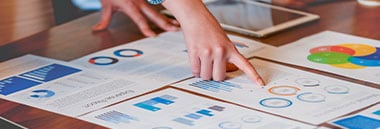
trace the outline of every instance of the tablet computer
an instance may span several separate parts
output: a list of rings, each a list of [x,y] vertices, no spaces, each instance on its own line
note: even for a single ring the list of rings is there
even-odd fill
[[[309,13],[286,8],[267,4],[258,2],[251,0],[204,0],[203,2],[225,30],[226,30],[243,34],[256,37],[263,37],[276,32],[292,27],[308,22],[319,19],[319,16],[314,14]],[[171,13],[167,12],[163,12],[166,13]]]

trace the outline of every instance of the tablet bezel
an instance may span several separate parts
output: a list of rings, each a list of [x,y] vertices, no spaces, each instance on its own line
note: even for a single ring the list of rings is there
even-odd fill
[[[254,4],[258,6],[261,6],[289,12],[298,14],[303,15],[302,17],[287,21],[273,26],[268,28],[263,29],[256,31],[251,30],[234,26],[226,24],[221,23],[221,26],[226,30],[243,34],[256,37],[264,37],[275,32],[276,32],[292,27],[305,23],[315,20],[319,19],[320,17],[317,15],[286,8],[268,4],[253,1],[245,0],[240,0],[243,2],[249,4]],[[209,3],[217,1],[218,0],[205,0],[203,1],[205,4]]]
[[[256,31],[251,30],[234,26],[226,24],[220,23],[220,24],[225,30],[242,34],[255,37],[264,37],[270,34],[286,29],[302,24],[319,19],[320,18],[318,15],[300,11],[286,8],[277,6],[254,1],[250,0],[240,0],[248,4],[254,4],[258,6],[261,6],[289,12],[298,14],[303,15],[302,17],[291,20],[263,29]],[[203,0],[203,4],[204,2],[205,4],[214,2],[219,0]],[[165,10],[161,12],[163,13],[172,16],[174,16],[167,10]]]

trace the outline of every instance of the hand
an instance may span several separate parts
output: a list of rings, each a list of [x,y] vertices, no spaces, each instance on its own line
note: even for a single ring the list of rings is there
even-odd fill
[[[101,0],[102,5],[101,18],[98,24],[93,27],[93,31],[97,31],[106,29],[109,25],[111,20],[112,14],[117,11],[118,11],[122,12],[130,17],[137,25],[140,30],[144,35],[149,37],[156,36],[155,32],[151,30],[151,29],[148,24],[148,19],[155,23],[157,25],[162,29],[166,31],[175,31],[179,30],[178,25],[179,27],[179,23],[175,20],[170,19],[161,14],[150,6],[145,0]]]
[[[272,3],[276,5],[284,6],[294,8],[301,8],[305,7],[309,4],[314,2],[317,0],[272,0]]]
[[[256,71],[254,67],[238,52],[234,45],[229,39],[224,31],[220,25],[203,4],[201,0],[166,0],[163,4],[167,9],[173,13],[175,17],[179,20],[183,29],[184,33],[192,70],[194,76],[200,77],[204,80],[208,80],[212,79],[216,81],[221,81],[225,79],[226,67],[226,63],[229,62],[236,65],[240,69],[245,72],[248,77],[255,82],[260,85],[264,85],[263,81]]]

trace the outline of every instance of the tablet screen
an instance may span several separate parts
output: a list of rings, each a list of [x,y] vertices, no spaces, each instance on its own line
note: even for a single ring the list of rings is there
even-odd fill
[[[207,7],[220,23],[227,25],[233,26],[250,30],[254,31],[258,31],[267,28],[289,21],[306,16],[301,14],[300,14],[278,9],[272,8],[268,6],[262,6],[258,4],[247,3],[247,2],[236,0],[216,0],[218,1],[209,2],[205,3]]]

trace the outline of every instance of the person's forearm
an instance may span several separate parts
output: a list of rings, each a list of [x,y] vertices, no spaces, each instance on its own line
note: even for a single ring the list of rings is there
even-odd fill
[[[209,25],[213,25],[212,27],[220,27],[215,25],[219,25],[219,24],[202,2],[201,0],[166,0],[163,4],[165,8],[167,8],[176,18],[180,23],[182,28],[185,30],[199,29],[201,27],[206,29],[212,26],[207,26]]]

